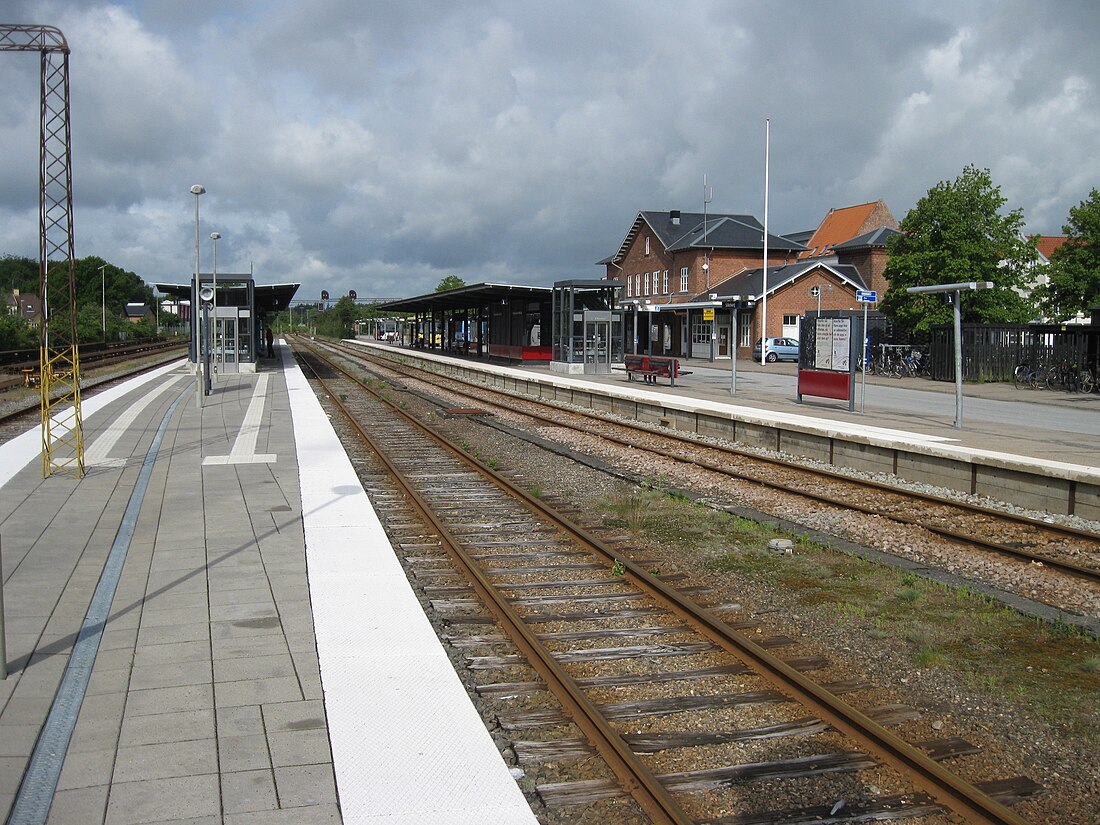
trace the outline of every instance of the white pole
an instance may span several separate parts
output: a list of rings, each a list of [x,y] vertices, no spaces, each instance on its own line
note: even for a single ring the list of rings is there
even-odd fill
[[[769,185],[770,124],[770,117],[766,122],[765,167],[764,215],[763,260],[762,303],[761,350],[761,365],[766,363],[767,314],[768,244]]]

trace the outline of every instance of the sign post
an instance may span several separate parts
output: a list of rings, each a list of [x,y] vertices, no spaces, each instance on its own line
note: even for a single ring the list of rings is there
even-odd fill
[[[877,303],[877,292],[872,290],[857,290],[856,295],[857,302],[863,303],[864,308],[863,331],[863,341],[861,349],[863,365],[861,380],[861,388],[860,411],[863,415],[865,407],[865,394],[868,353],[868,308],[870,304]]]
[[[737,354],[738,332],[738,312],[742,305],[741,294],[730,296],[727,303],[730,308],[731,322],[730,344],[731,364],[730,387],[730,396],[735,395],[737,379]]]

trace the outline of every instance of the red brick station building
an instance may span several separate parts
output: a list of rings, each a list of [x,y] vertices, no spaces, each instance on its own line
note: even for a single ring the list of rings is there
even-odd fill
[[[883,200],[832,210],[815,230],[767,237],[768,268],[764,266],[764,226],[752,215],[644,211],[637,214],[615,254],[597,263],[604,268],[603,278],[556,284],[589,292],[585,309],[611,308],[616,302],[622,316],[611,335],[613,356],[631,353],[714,359],[730,357],[734,328],[738,357],[752,358],[752,347],[762,335],[799,338],[802,317],[820,310],[824,315],[862,314],[863,306],[856,301],[856,290],[885,291],[886,244],[898,225]],[[564,341],[570,334],[556,329],[550,287],[479,284],[379,304],[383,312],[396,312],[405,318],[374,324],[374,335],[410,345],[455,350],[469,355],[521,361],[553,361],[550,329]]]
[[[885,291],[886,243],[897,231],[897,222],[882,200],[829,211],[817,229],[786,235],[768,235],[766,285],[764,261],[764,232],[762,224],[751,215],[640,211],[615,254],[599,262],[605,269],[605,279],[624,283],[619,304],[629,312],[624,324],[637,342],[637,351],[683,357],[728,358],[735,310],[738,357],[750,357],[753,344],[762,336],[766,297],[766,336],[799,338],[801,315],[819,311],[861,311],[863,306],[856,301],[856,290]],[[635,351],[628,340],[626,351]]]

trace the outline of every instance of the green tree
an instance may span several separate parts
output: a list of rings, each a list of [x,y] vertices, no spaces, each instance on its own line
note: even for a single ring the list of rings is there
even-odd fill
[[[1070,209],[1067,223],[1061,229],[1068,237],[1066,242],[1052,253],[1048,269],[1049,281],[1035,290],[1044,315],[1056,321],[1068,320],[1100,303],[1100,193],[1094,188],[1087,199]]]
[[[434,292],[441,292],[461,287],[466,285],[465,281],[456,275],[448,275],[441,279]]]
[[[29,258],[5,255],[0,258],[0,293],[6,295],[14,289],[19,289],[21,293],[38,294],[40,283],[39,262]]]
[[[1034,244],[1022,237],[1023,217],[1019,208],[1003,215],[1000,211],[1006,201],[992,181],[988,172],[968,165],[954,182],[942,181],[927,192],[899,224],[901,232],[889,242],[890,259],[884,274],[890,285],[879,308],[904,329],[921,331],[952,321],[952,310],[939,295],[908,295],[908,287],[991,280],[995,289],[963,293],[962,317],[965,323],[1025,323],[1037,314],[1032,302],[1023,295],[1028,285],[1026,280],[1037,253]]]
[[[29,326],[23,319],[17,316],[10,316],[0,311],[0,350],[34,349],[39,346],[40,340],[38,331]]]
[[[97,307],[102,313],[105,302],[109,330],[111,317],[121,318],[126,303],[142,303],[151,309],[155,308],[153,290],[134,273],[127,271],[96,256],[90,256],[74,261],[74,271],[78,309],[82,310],[88,307]]]
[[[74,260],[73,271],[77,310],[78,341],[100,341],[104,339],[102,316],[106,314],[107,340],[118,340],[118,334],[125,322],[122,317],[125,303],[141,303],[153,310],[155,304],[153,292],[136,274],[109,263],[96,255]],[[0,292],[6,295],[13,289],[19,289],[22,293],[38,295],[40,288],[39,262],[33,259],[8,255],[0,258]],[[57,314],[57,300],[68,301],[67,293],[54,289],[54,281],[50,280],[51,304]]]
[[[348,296],[343,296],[333,307],[322,314],[317,320],[317,330],[320,334],[341,338],[352,337],[354,329],[354,322],[359,318],[359,306]]]

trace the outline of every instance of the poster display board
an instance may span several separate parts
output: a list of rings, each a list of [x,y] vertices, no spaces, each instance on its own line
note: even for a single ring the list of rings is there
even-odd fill
[[[814,369],[831,371],[848,372],[850,368],[852,326],[850,318],[818,318],[815,327],[814,352]]]
[[[855,367],[863,334],[857,320],[850,317],[823,318],[817,317],[802,326],[810,328],[803,342],[798,372],[796,401],[802,403],[803,396],[813,396],[847,401],[849,410],[854,411],[855,391]]]

